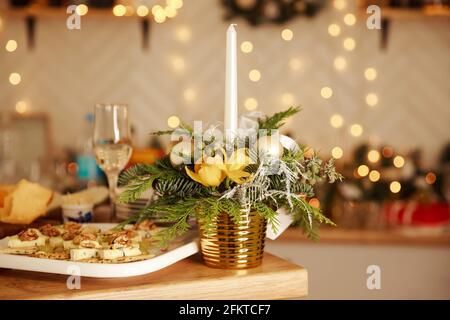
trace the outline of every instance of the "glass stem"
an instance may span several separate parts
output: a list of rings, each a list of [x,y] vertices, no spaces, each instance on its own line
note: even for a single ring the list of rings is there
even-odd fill
[[[111,207],[111,214],[110,218],[111,222],[115,222],[116,218],[115,201],[116,203],[116,189],[118,181],[118,174],[112,173],[108,174],[107,175],[108,182],[109,188],[109,192]]]

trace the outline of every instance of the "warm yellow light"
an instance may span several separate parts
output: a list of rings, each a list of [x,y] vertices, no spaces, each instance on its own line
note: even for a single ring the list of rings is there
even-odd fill
[[[357,137],[361,136],[363,132],[363,127],[359,124],[352,124],[350,128],[350,132],[352,136]]]
[[[342,148],[341,148],[337,146],[332,149],[331,154],[334,159],[338,159],[342,158],[343,154],[343,152]]]
[[[405,162],[404,158],[401,156],[396,156],[395,158],[394,156],[393,162],[394,166],[398,168],[402,168],[404,166]]]
[[[260,80],[261,76],[261,74],[259,70],[255,69],[254,69],[249,72],[249,79],[254,82],[256,82]]]
[[[167,6],[164,8],[164,12],[165,14],[168,18],[172,18],[176,16],[177,14],[177,10],[172,6]]]
[[[370,93],[366,95],[366,101],[367,105],[371,106],[372,107],[376,105],[377,105],[378,101],[378,97],[377,95],[373,93]]]
[[[380,173],[376,170],[372,170],[369,174],[369,180],[373,182],[377,182],[380,178]]]
[[[370,150],[368,153],[367,157],[369,161],[374,163],[378,161],[379,161],[380,157],[380,153],[376,150]]]
[[[188,27],[184,26],[181,26],[175,30],[175,35],[177,39],[178,40],[182,42],[188,42],[191,38],[191,31]]]
[[[183,1],[181,0],[167,0],[166,2],[168,6],[175,7],[173,8],[178,9],[182,8],[183,4]]]
[[[425,179],[426,183],[430,185],[435,183],[437,178],[435,174],[432,172],[428,172],[425,177]]]
[[[241,43],[241,47],[240,47],[242,52],[247,53],[248,53],[252,52],[253,48],[253,46],[252,42],[248,41],[245,41]]]
[[[88,10],[88,6],[84,4],[81,4],[76,7],[76,12],[79,16],[83,16],[87,14],[89,9]]]
[[[176,128],[178,127],[180,123],[180,119],[176,116],[170,116],[167,121],[168,126],[171,128]]]
[[[347,63],[346,59],[344,57],[340,56],[339,56],[334,59],[334,66],[337,70],[341,71],[346,69]]]
[[[21,75],[18,73],[11,73],[9,77],[9,82],[13,85],[18,85],[21,81]]]
[[[293,31],[290,29],[283,29],[281,33],[281,36],[283,40],[287,41],[291,41],[293,38]]]
[[[369,173],[369,167],[366,165],[360,165],[357,170],[358,175],[362,177],[364,177],[368,175]]]
[[[335,24],[330,24],[328,28],[328,32],[331,36],[335,37],[339,36],[340,32],[341,34],[341,29],[339,25]]]
[[[282,103],[286,105],[290,105],[294,103],[294,96],[290,93],[284,93],[281,98]]]
[[[401,185],[398,181],[394,181],[390,183],[390,191],[393,193],[398,193],[401,189]]]
[[[247,110],[254,110],[258,107],[258,103],[256,99],[254,98],[247,98],[245,101],[244,105]]]
[[[156,12],[158,13],[154,14],[154,18],[155,22],[160,23],[161,23],[165,22],[166,18],[165,12],[163,11],[158,11]]]
[[[118,4],[120,5],[115,5],[113,8],[113,14],[116,16],[121,17],[119,16],[123,16],[125,15],[127,10],[125,6]]]
[[[344,48],[348,51],[351,51],[355,49],[356,45],[356,43],[354,39],[349,37],[350,38],[346,38],[343,43]]]
[[[5,49],[9,52],[13,52],[17,49],[17,45],[18,46],[16,41],[14,40],[8,40],[5,46]]]
[[[365,78],[369,81],[371,81],[375,80],[377,76],[377,72],[375,68],[367,68],[364,73]]]
[[[28,106],[26,102],[24,101],[18,101],[15,106],[16,113],[17,112],[19,113],[22,114],[28,111]]]
[[[196,94],[195,90],[189,88],[189,89],[184,90],[183,95],[185,100],[187,101],[191,101],[195,100],[196,96]]]
[[[321,95],[324,99],[328,99],[332,97],[333,93],[333,90],[329,87],[323,87],[321,90]]]
[[[335,128],[341,128],[344,122],[343,117],[339,114],[335,114],[331,116],[330,121],[331,126]]]
[[[344,16],[344,23],[349,26],[353,26],[356,22],[356,18],[354,14],[349,13]]]
[[[174,69],[174,70],[179,71],[183,71],[185,68],[185,62],[183,58],[179,57],[173,57],[172,60],[172,65]]]
[[[335,8],[339,10],[344,10],[342,9],[346,8],[347,4],[345,0],[334,0],[334,3],[333,4]]]
[[[138,16],[143,17],[147,16],[149,13],[149,8],[144,5],[140,5],[139,7],[138,5],[136,12]]]
[[[291,69],[296,71],[301,69],[302,65],[302,63],[301,59],[297,58],[291,58],[289,62],[290,67]]]
[[[155,15],[159,12],[163,12],[164,10],[164,8],[162,6],[158,5],[154,5],[151,10],[152,14]]]

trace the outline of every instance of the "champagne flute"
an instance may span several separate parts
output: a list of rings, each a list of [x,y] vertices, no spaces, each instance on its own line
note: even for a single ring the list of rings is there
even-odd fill
[[[100,167],[106,174],[108,181],[111,206],[111,219],[113,222],[116,218],[115,210],[116,191],[119,174],[124,168],[128,162],[131,156],[132,150],[130,143],[130,128],[128,118],[128,107],[124,104],[97,104],[95,108],[94,139],[94,150],[97,162]]]

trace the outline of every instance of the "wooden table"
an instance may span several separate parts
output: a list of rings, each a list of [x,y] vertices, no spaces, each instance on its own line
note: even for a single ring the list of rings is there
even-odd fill
[[[188,258],[160,271],[137,277],[109,279],[81,278],[81,289],[68,290],[66,283],[68,276],[3,269],[0,269],[0,299],[281,299],[300,298],[306,296],[308,292],[308,283],[307,270],[270,254],[266,253],[262,265],[253,269],[243,270],[230,270],[214,269],[204,266],[199,255]]]

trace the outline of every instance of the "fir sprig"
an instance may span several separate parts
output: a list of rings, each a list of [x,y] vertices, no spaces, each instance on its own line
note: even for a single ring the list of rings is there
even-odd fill
[[[299,107],[289,107],[288,109],[280,112],[278,112],[269,117],[269,116],[263,117],[265,118],[258,119],[259,127],[259,129],[271,130],[272,129],[278,129],[283,125],[285,120],[299,112],[300,112],[301,108]]]

